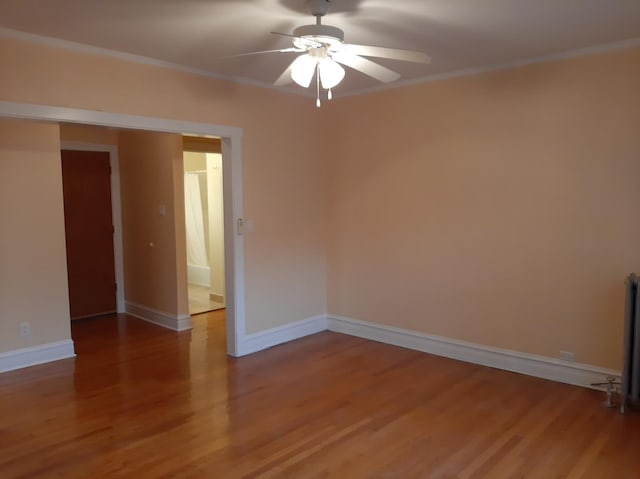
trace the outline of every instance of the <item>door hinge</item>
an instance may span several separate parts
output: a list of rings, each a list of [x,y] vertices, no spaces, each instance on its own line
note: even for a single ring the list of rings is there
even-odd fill
[[[118,282],[114,283],[114,288],[116,292],[118,289],[118,285],[117,283]]]

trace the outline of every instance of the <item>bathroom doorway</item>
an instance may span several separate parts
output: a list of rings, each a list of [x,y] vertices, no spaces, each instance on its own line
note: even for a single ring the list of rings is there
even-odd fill
[[[184,136],[183,143],[185,215],[189,311],[193,315],[225,308],[225,282],[223,192],[222,158],[220,140],[216,139]]]

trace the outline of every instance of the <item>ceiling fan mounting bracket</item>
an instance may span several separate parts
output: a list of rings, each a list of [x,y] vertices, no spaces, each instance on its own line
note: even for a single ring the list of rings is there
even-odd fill
[[[307,2],[310,13],[317,18],[321,17],[327,14],[331,4],[331,0],[308,0]]]

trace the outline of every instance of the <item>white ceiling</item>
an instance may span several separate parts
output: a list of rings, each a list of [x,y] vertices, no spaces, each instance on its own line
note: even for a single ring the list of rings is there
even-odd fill
[[[387,60],[374,60],[402,74],[400,82],[469,69],[484,68],[558,54],[564,52],[640,38],[640,0],[333,0],[331,10],[322,22],[344,29],[346,42],[424,51],[432,57],[432,65],[423,65]],[[271,85],[296,55],[277,53],[236,58],[220,58],[233,54],[292,46],[288,38],[270,34],[269,31],[290,32],[297,26],[315,23],[302,0],[0,0],[0,35],[13,35],[7,29],[70,41],[151,58],[241,80]],[[378,82],[349,69],[345,81],[335,89],[336,96],[359,92],[379,86]],[[302,91],[301,87],[293,85],[284,88]]]

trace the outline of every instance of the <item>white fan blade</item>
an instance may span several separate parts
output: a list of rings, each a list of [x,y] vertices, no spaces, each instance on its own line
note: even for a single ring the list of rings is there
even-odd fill
[[[408,50],[372,46],[353,44],[345,44],[344,47],[347,51],[357,55],[369,57],[385,58],[418,63],[430,63],[431,61],[430,57],[423,52]]]
[[[291,34],[279,32],[271,31],[273,32],[269,32],[272,34],[289,37],[295,38],[299,38],[298,36]]]
[[[263,54],[270,53],[281,53],[300,52],[304,52],[305,50],[292,47],[290,48],[280,49],[260,51],[250,52],[244,53],[225,56],[219,58],[223,59],[240,57],[247,56]]]
[[[269,32],[272,34],[283,36],[295,39],[299,41],[303,43],[311,48],[319,47],[323,44],[319,42],[307,37],[301,37],[291,34],[284,33],[280,32]],[[296,42],[294,39],[294,45]]]
[[[275,86],[282,86],[287,85],[293,83],[293,81],[291,77],[291,70],[292,66],[295,61],[295,59],[283,72],[274,83]]]
[[[387,83],[397,80],[400,76],[399,74],[389,69],[362,57],[345,50],[330,54],[331,58],[337,62],[345,65],[363,73],[373,78],[382,82]]]

